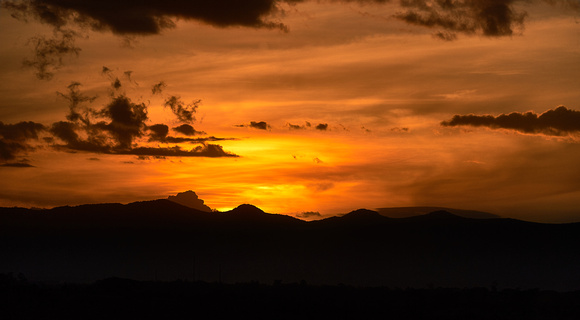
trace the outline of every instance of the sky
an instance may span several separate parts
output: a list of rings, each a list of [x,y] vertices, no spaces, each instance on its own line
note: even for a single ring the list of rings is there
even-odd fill
[[[49,207],[109,202],[129,202],[164,198],[191,189],[211,208],[224,211],[246,202],[268,211],[308,219],[326,217],[359,209],[410,206],[435,206],[485,211],[506,217],[543,222],[580,222],[580,1],[576,0],[306,0],[132,1],[0,0],[0,206]]]

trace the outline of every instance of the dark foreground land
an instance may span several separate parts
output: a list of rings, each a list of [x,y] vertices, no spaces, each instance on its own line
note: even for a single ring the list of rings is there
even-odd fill
[[[261,319],[474,319],[580,319],[580,291],[567,292],[482,288],[452,289],[448,288],[408,289],[380,287],[328,286],[315,286],[304,283],[283,284],[279,283],[268,284],[252,283],[229,284],[180,281],[165,282],[139,281],[117,278],[109,278],[89,284],[53,284],[29,283],[25,280],[9,274],[0,274],[0,309],[3,319],[202,319],[227,317]]]
[[[552,290],[567,292],[580,290],[580,223],[562,224],[542,224],[509,219],[471,219],[440,211],[414,217],[397,219],[385,217],[374,211],[358,210],[343,216],[308,222],[285,216],[265,213],[256,207],[244,205],[225,213],[202,212],[165,200],[126,204],[105,204],[37,210],[17,208],[0,208],[0,273],[24,273],[30,280],[48,283],[92,283],[96,280],[115,277],[147,281],[199,280],[207,282],[244,283],[255,281],[270,283],[280,279],[285,283],[299,283],[303,280],[312,285],[335,285],[340,283],[361,287],[381,286],[406,288],[453,287],[486,287]]]

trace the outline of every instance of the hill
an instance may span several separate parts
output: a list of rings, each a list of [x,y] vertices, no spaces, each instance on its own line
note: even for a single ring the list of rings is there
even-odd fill
[[[500,216],[491,213],[479,211],[471,210],[466,210],[449,208],[441,207],[424,207],[419,206],[415,207],[399,207],[379,208],[375,210],[382,215],[393,218],[404,218],[414,216],[423,215],[431,212],[438,211],[447,211],[461,217],[479,219],[489,219],[500,218]]]
[[[293,282],[307,281],[312,284],[348,284],[360,286],[419,287],[432,286],[522,288],[536,288],[562,290],[580,289],[580,224],[539,224],[510,219],[468,219],[444,210],[414,217],[394,219],[369,210],[357,210],[343,216],[308,222],[282,215],[269,214],[251,205],[243,205],[231,211],[222,213],[199,211],[165,199],[127,204],[100,204],[39,210],[0,208],[0,273],[19,272],[34,280],[61,282],[88,282],[113,276],[141,280],[170,280],[181,279],[234,282],[258,281],[268,283],[278,280]]]

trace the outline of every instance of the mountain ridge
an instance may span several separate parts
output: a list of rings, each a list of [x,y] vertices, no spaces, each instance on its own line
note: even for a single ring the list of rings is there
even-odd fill
[[[430,283],[445,286],[488,286],[493,283],[506,287],[539,288],[558,290],[580,289],[580,223],[566,224],[547,224],[526,222],[514,219],[467,219],[445,211],[409,218],[387,218],[372,210],[359,209],[342,216],[307,222],[286,215],[269,214],[252,205],[243,205],[227,212],[203,212],[163,199],[125,204],[84,205],[41,210],[0,208],[0,272],[21,272],[31,279],[58,281],[90,281],[111,276],[150,280],[153,276],[168,280],[191,278],[193,269],[197,279],[234,282],[245,281],[306,281],[313,284],[348,284],[364,286],[381,285],[407,287],[420,287]]]

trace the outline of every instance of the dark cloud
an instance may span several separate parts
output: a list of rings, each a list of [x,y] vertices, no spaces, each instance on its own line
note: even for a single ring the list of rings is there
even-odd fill
[[[119,90],[117,89],[121,88],[121,83],[119,79],[117,78],[116,78],[112,81],[111,85],[115,90]]]
[[[311,123],[307,121],[306,121],[304,125],[300,125],[289,123],[285,125],[291,130],[302,130],[306,129],[313,128],[317,130],[324,131],[328,130],[328,126],[330,126],[326,123],[320,123],[313,127]]]
[[[445,41],[453,41],[457,39],[457,35],[455,33],[447,32],[437,32],[433,34],[434,37]]]
[[[0,159],[5,161],[14,159],[21,154],[34,149],[29,142],[32,140],[39,140],[39,134],[46,129],[44,125],[30,121],[28,122],[22,122],[15,124],[5,124],[0,121]]]
[[[553,110],[549,110],[539,115],[532,112],[521,113],[515,112],[508,114],[502,114],[498,116],[486,115],[479,116],[477,115],[455,115],[451,120],[442,122],[441,125],[446,126],[462,126],[464,125],[478,127],[488,127],[494,129],[511,129],[519,132],[526,133],[542,134],[553,136],[564,136],[572,133],[576,133],[580,132],[580,111],[568,109],[563,105]]]
[[[437,0],[433,1],[423,0],[401,0],[399,4],[407,10],[395,14],[395,17],[408,23],[433,28],[439,28],[447,31],[436,33],[437,37],[447,40],[452,40],[456,37],[454,32],[469,34],[481,33],[486,36],[496,37],[513,35],[515,29],[523,29],[526,12],[517,12],[513,3],[525,1],[511,0]]]
[[[211,136],[207,137],[193,138],[181,137],[177,137],[167,136],[164,142],[171,143],[203,143],[215,141],[216,141],[239,140],[236,138],[222,138]]]
[[[154,141],[166,143],[205,143],[211,141],[236,140],[233,138],[218,138],[213,136],[196,138],[168,136],[169,131],[169,127],[164,124],[156,124],[147,127],[147,130],[149,130],[149,142]],[[190,135],[199,134],[205,134],[205,132],[196,131],[189,125],[183,125],[172,129],[179,132],[182,131]]]
[[[103,66],[102,69],[101,73],[104,74],[108,75],[108,74],[112,73],[112,70],[109,68],[105,66]]]
[[[250,0],[246,1],[226,0],[125,1],[99,0],[71,1],[65,0],[45,0],[9,1],[2,1],[2,6],[10,11],[15,18],[22,20],[34,19],[50,25],[58,29],[73,25],[80,26],[96,31],[109,31],[115,34],[126,36],[159,34],[164,30],[174,28],[177,20],[195,20],[219,27],[242,26],[246,27],[288,30],[283,23],[270,20],[274,15],[283,13],[280,3],[300,3],[308,0]],[[453,32],[470,33],[480,32],[487,36],[504,36],[513,34],[514,29],[522,28],[526,13],[515,9],[513,5],[519,3],[540,2],[563,5],[574,10],[580,7],[577,0],[398,0],[403,11],[395,14],[395,17],[409,23]],[[391,0],[342,0],[331,2],[364,3],[387,3]],[[437,33],[438,37],[449,40],[455,37],[450,33]]]
[[[235,127],[245,127],[257,129],[262,130],[267,130],[271,129],[271,127],[267,122],[261,121],[258,122],[252,121],[248,124],[245,124],[235,125]]]
[[[267,123],[263,121],[257,122],[251,121],[249,125],[249,127],[262,130],[266,130],[270,128],[270,127]]]
[[[24,162],[16,162],[14,163],[8,163],[0,164],[0,167],[8,167],[23,168],[36,167],[28,163]]]
[[[202,131],[198,131],[194,129],[195,128],[190,125],[186,124],[183,124],[177,127],[173,127],[172,129],[177,132],[188,136],[201,135],[205,135],[206,133]]]
[[[109,78],[111,82],[111,87],[116,90],[120,89],[122,85],[118,77],[116,77],[111,69],[105,66],[103,66],[102,71],[101,73]]]
[[[28,67],[35,69],[35,74],[39,80],[49,80],[53,78],[55,71],[62,67],[64,57],[73,55],[77,57],[81,49],[74,44],[78,34],[71,30],[55,29],[53,33],[52,37],[48,38],[43,36],[36,36],[31,38],[28,43],[33,49],[33,56],[24,59],[23,64]]]
[[[49,38],[39,36],[29,40],[34,49],[34,56],[24,61],[25,65],[35,68],[37,77],[41,79],[52,79],[55,70],[62,66],[64,56],[78,55],[80,49],[76,44],[76,38],[87,35],[86,29],[101,32],[111,32],[128,40],[137,35],[148,35],[159,34],[164,30],[174,28],[177,20],[195,20],[219,27],[244,26],[244,27],[278,29],[288,31],[284,23],[267,20],[278,13],[284,13],[279,4],[304,2],[308,0],[218,0],[128,1],[96,0],[73,1],[67,0],[28,0],[22,1],[0,0],[0,5],[9,11],[14,18],[24,21],[31,19],[53,26],[53,36]],[[449,41],[457,39],[457,33],[482,35],[492,37],[511,36],[515,31],[523,30],[527,13],[516,8],[516,4],[525,4],[531,2],[542,2],[554,5],[562,5],[569,9],[580,10],[580,3],[576,0],[398,0],[401,11],[394,14],[394,17],[410,24],[439,29],[433,34],[437,38]],[[330,2],[386,3],[390,0],[337,0]],[[162,88],[153,86],[152,93],[159,93]],[[80,26],[84,35],[72,29]]]
[[[185,150],[178,146],[170,147],[137,147],[130,150],[121,150],[115,154],[122,154],[142,156],[159,156],[182,157],[239,157],[239,156],[223,150],[222,146],[214,144],[204,144],[189,150]]]
[[[123,74],[128,81],[133,83],[137,85],[139,84],[133,80],[132,77],[133,71],[129,71],[131,70],[127,71],[124,71]]]
[[[92,129],[90,130],[86,127],[72,122],[64,121],[60,121],[52,124],[50,128],[50,133],[65,143],[64,145],[57,144],[53,144],[53,147],[59,150],[67,151],[71,152],[80,151],[99,153],[113,153],[114,147],[109,141],[109,138],[105,135],[97,130]],[[82,139],[77,132],[88,133],[86,139]]]
[[[56,149],[71,152],[79,151],[110,154],[126,154],[157,157],[174,156],[197,157],[236,157],[237,155],[224,151],[221,146],[207,143],[216,141],[235,140],[231,138],[203,137],[198,138],[180,137],[169,136],[169,127],[164,124],[158,124],[148,125],[147,105],[143,103],[136,103],[123,94],[112,95],[110,102],[100,109],[93,108],[84,102],[91,102],[95,99],[82,94],[79,89],[80,83],[75,82],[68,86],[69,92],[65,94],[61,93],[58,94],[68,100],[70,113],[66,116],[68,121],[54,122],[48,131],[60,142],[48,141]],[[199,144],[190,150],[185,150],[178,146],[159,146],[153,147],[142,145],[144,138],[148,138],[148,142],[171,143],[184,143]],[[205,133],[196,131],[189,125],[183,125],[173,129],[187,133]],[[103,72],[109,74],[111,69],[104,67]],[[176,108],[177,112],[184,109]]]
[[[313,218],[322,218],[321,214],[319,212],[315,211],[305,211],[307,212],[302,212],[295,215],[298,218],[312,219]]]
[[[405,133],[409,132],[409,128],[407,127],[394,127],[390,129],[392,132],[401,133]]]
[[[480,34],[491,37],[512,36],[516,31],[523,30],[527,13],[516,9],[516,4],[526,4],[532,2],[542,2],[554,5],[561,5],[568,9],[580,10],[580,2],[576,0],[399,0],[400,4],[404,11],[398,12],[393,16],[410,24],[442,29],[433,35],[442,40],[451,41],[457,39],[457,33],[470,34]]]
[[[305,129],[310,126],[310,123],[308,123],[305,125],[297,125],[289,123],[287,123],[288,128],[292,130],[300,130]]]
[[[165,141],[169,132],[169,128],[167,125],[163,124],[154,124],[156,125],[148,126],[147,129],[150,130],[150,137],[149,141]]]
[[[167,86],[164,81],[160,81],[159,83],[153,85],[151,90],[153,95],[157,94],[161,94],[162,92]]]
[[[194,122],[196,119],[194,115],[196,112],[199,104],[202,100],[196,100],[189,104],[184,103],[179,96],[172,96],[168,98],[164,103],[165,107],[169,107],[171,110],[177,117],[181,122],[188,123]]]
[[[148,126],[144,123],[148,120],[147,111],[147,106],[143,103],[133,103],[127,96],[121,95],[116,97],[103,109],[99,113],[100,116],[111,120],[108,124],[102,121],[95,124],[94,127],[107,131],[116,139],[117,147],[124,149],[130,149],[134,139],[140,137],[144,134],[143,131]]]
[[[321,123],[319,124],[315,127],[315,129],[323,131],[326,131],[328,128],[328,124],[326,123],[323,124]]]
[[[175,28],[175,20],[195,20],[219,27],[242,26],[256,28],[265,28],[286,30],[286,26],[281,23],[268,20],[268,16],[279,11],[278,2],[292,3],[303,2],[299,0],[248,0],[244,1],[232,0],[215,0],[211,1],[201,0],[145,1],[86,0],[82,1],[54,0],[30,0],[28,1],[3,1],[3,7],[9,9],[15,17],[24,20],[31,18],[35,19],[58,28],[71,24],[84,26],[96,31],[109,31],[119,35],[144,35],[157,34],[166,29]]]
[[[96,96],[90,97],[85,95],[80,92],[80,88],[81,84],[78,82],[72,82],[67,88],[69,92],[65,94],[60,92],[57,92],[58,95],[65,99],[69,101],[69,114],[66,116],[67,120],[74,122],[80,121],[87,125],[90,121],[89,119],[94,110],[83,105],[87,102],[89,103],[94,101],[97,97]]]
[[[175,196],[169,196],[167,199],[173,202],[198,210],[207,212],[211,212],[212,210],[210,207],[204,204],[204,200],[200,199],[195,192],[189,190],[185,192],[179,193]]]

